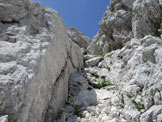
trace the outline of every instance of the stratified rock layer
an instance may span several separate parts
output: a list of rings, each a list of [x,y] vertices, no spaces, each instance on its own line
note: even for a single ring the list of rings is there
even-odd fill
[[[57,113],[59,108],[64,105],[65,100],[67,99],[68,93],[68,81],[70,74],[83,66],[83,62],[82,55],[78,46],[72,42],[69,38],[67,34],[66,29],[62,20],[56,11],[44,7],[38,3],[33,3],[26,0],[1,0],[0,7],[0,114],[5,115],[9,115],[9,120],[13,122],[42,122],[44,121],[49,122],[55,117]]]

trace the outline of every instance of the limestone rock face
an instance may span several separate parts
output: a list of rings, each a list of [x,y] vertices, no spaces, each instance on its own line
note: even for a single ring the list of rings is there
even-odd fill
[[[0,11],[1,11],[0,14],[0,18],[1,22],[7,23],[8,22],[18,22],[18,21],[26,16],[27,16],[28,12],[28,9],[29,5],[28,7],[29,1],[27,0],[15,0],[17,1],[11,0],[6,0],[4,3],[3,0],[1,0]]]
[[[153,35],[159,36],[158,29],[160,28],[160,24],[162,20],[162,11],[159,2],[161,1],[157,0],[111,0],[110,5],[106,11],[99,25],[100,25],[100,29],[88,48],[89,52],[95,54],[100,54],[109,52],[113,50],[118,49],[124,46],[130,39],[134,37],[137,38],[142,38],[145,36],[150,34]]]
[[[95,37],[89,45],[88,50],[90,54],[84,55],[84,61],[87,66],[85,69],[85,75],[89,82],[89,86],[87,90],[80,91],[78,95],[74,96],[74,100],[79,106],[80,114],[84,116],[84,118],[76,114],[74,108],[73,110],[74,112],[69,112],[66,118],[67,122],[72,122],[76,121],[83,122],[89,121],[87,122],[161,122],[162,120],[162,50],[162,39],[160,36],[162,33],[162,29],[161,25],[162,21],[162,0],[111,0],[110,6],[105,13],[103,18],[100,23],[100,29]],[[102,58],[99,61],[99,53]],[[71,106],[75,106],[73,105],[71,102]],[[66,105],[69,107],[69,104]],[[104,60],[102,59],[104,56]]]
[[[103,66],[105,65],[110,68],[109,73],[105,74],[106,79],[107,79],[111,82],[117,86],[120,92],[123,96],[123,100],[124,108],[122,113],[129,121],[136,122],[145,122],[151,120],[156,120],[158,115],[160,115],[161,110],[160,105],[162,104],[161,99],[161,94],[160,89],[162,88],[161,84],[162,82],[160,68],[161,70],[161,63],[162,61],[160,57],[161,57],[162,40],[158,37],[151,36],[147,36],[141,39],[133,39],[125,46],[120,50],[117,50],[112,52],[105,55],[104,60]],[[102,75],[98,73],[99,77],[100,76]],[[138,111],[140,112],[142,113],[138,113]]]
[[[160,38],[162,27],[161,28],[162,18],[162,0],[111,0],[110,6],[106,11],[103,18],[100,23],[100,29],[92,42],[88,37],[74,28],[71,28],[67,31],[61,18],[56,11],[42,6],[38,3],[33,3],[27,0],[0,0],[0,122],[60,122],[118,122],[162,122],[162,38]],[[66,100],[65,108],[62,108],[64,104]],[[82,53],[88,51],[88,54]],[[58,112],[60,116],[56,117]],[[82,68],[84,64],[86,68]],[[67,99],[69,96],[69,102]]]
[[[85,48],[86,49],[91,41],[91,39],[89,38],[84,34],[78,31],[76,28],[72,27],[68,29],[68,34],[72,41],[79,45],[81,48]]]
[[[4,115],[6,116],[0,116],[0,122],[8,122],[8,115]]]
[[[66,116],[67,122],[81,121],[82,122],[88,121],[91,122],[138,122],[161,122],[162,118],[162,82],[162,72],[161,74],[162,66],[162,39],[159,37],[148,35],[141,39],[134,38],[129,42],[121,49],[116,50],[106,54],[103,60],[99,63],[95,65],[86,67],[85,72],[90,85],[88,89],[80,90],[80,92],[74,96],[74,103],[78,103],[75,105],[79,105],[80,114],[85,116],[84,118],[80,118],[80,116],[75,114],[71,114],[71,112]],[[95,57],[89,55],[84,57],[89,60]],[[73,89],[78,88],[74,86]],[[67,106],[69,109],[69,103]]]
[[[133,13],[134,15],[132,19],[132,26],[135,39],[136,38],[142,38],[147,35],[150,35],[159,36],[158,30],[160,26],[160,24],[162,20],[162,14],[161,7],[159,3],[159,0],[148,0],[144,1],[136,0],[133,5]]]
[[[38,3],[34,3],[27,0],[1,0],[0,5],[0,114],[5,114],[9,115],[9,120],[13,122],[44,122],[42,121],[50,122],[57,113],[59,108],[64,105],[65,100],[67,99],[68,93],[68,81],[70,74],[83,66],[83,62],[82,55],[78,46],[73,42],[69,38],[64,24],[61,18],[56,11],[48,8],[44,7]],[[7,120],[0,120],[0,121],[7,122]]]
[[[154,105],[156,106],[152,106],[148,111],[143,114],[142,115],[140,119],[140,122],[146,122],[154,119],[156,122],[157,118],[156,120],[158,113],[160,116],[160,114],[162,110],[162,105]],[[160,121],[159,120],[159,122],[160,122]]]

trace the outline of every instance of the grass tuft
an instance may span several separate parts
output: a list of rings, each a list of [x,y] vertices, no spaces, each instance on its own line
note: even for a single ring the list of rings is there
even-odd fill
[[[96,78],[99,78],[99,75],[98,74],[94,74],[95,79]]]
[[[134,100],[132,100],[132,103],[134,103],[136,107],[137,110],[140,111],[143,109],[144,109],[144,105],[140,105]]]
[[[74,99],[72,97],[68,99],[70,100],[69,101],[72,105],[74,111],[74,115],[75,115],[79,117],[83,118],[85,117],[81,114],[81,110],[80,106],[74,104]]]
[[[131,93],[130,95],[128,92],[127,97],[131,99],[132,98]]]
[[[103,57],[107,54],[101,54],[99,56]]]
[[[113,54],[110,54],[105,57],[110,58],[111,58]]]
[[[109,73],[111,70],[112,69],[108,66],[103,67],[108,70]]]
[[[109,81],[103,80],[105,81],[103,81],[99,83],[94,86],[95,88],[100,89],[107,86],[112,86],[113,84]]]

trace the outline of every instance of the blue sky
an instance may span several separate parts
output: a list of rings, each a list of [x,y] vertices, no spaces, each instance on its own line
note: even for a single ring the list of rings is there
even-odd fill
[[[99,28],[98,24],[102,17],[106,9],[106,7],[109,3],[109,0],[33,0],[31,1],[35,1],[39,2],[44,5],[54,9],[57,10],[63,19],[65,23],[67,28],[73,26],[80,30],[80,31],[84,33],[91,38],[93,38],[94,34],[95,36]]]

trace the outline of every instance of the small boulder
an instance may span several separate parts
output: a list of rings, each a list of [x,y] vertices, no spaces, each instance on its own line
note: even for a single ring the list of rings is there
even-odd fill
[[[85,61],[96,57],[96,55],[92,55],[88,54],[89,55],[84,55],[83,58]]]
[[[99,101],[105,100],[106,99],[110,99],[113,95],[113,93],[103,89],[97,90],[99,89],[93,89],[91,90],[86,90],[82,91],[78,94],[79,95],[75,97],[75,102],[80,104],[83,105],[97,105]]]
[[[86,90],[88,87],[89,86],[88,83],[87,79],[83,77],[80,73],[73,73],[70,75],[69,84],[69,95],[74,96],[78,95],[79,92],[83,90]]]
[[[103,60],[103,57],[94,57],[94,58],[87,60],[85,63],[86,66],[89,67],[97,66],[99,62]]]
[[[149,122],[151,120],[155,119],[159,113],[160,114],[162,111],[162,105],[155,105],[151,107],[151,108],[141,115],[140,120],[140,122]]]

